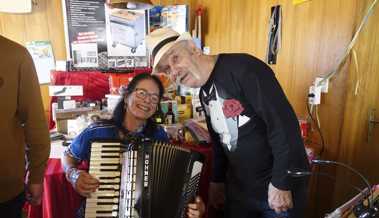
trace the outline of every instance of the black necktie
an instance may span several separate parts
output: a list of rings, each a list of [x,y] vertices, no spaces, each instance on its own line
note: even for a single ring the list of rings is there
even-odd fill
[[[204,103],[208,105],[211,100],[215,100],[215,101],[217,100],[216,93],[216,89],[213,85],[209,90],[207,95],[206,96],[206,92],[204,89],[202,92],[202,98]]]

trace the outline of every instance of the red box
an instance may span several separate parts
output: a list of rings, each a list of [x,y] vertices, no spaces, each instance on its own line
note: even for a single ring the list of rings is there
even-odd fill
[[[298,122],[299,120],[300,131],[301,129],[301,135],[303,139],[305,139],[309,136],[310,124],[307,120],[303,119],[299,119]]]
[[[127,87],[127,86],[129,83],[134,77],[135,76],[142,73],[150,73],[152,69],[148,68],[142,68],[140,69],[135,69],[134,71],[126,73],[109,73],[109,82],[110,94],[120,94],[119,90],[121,86]]]

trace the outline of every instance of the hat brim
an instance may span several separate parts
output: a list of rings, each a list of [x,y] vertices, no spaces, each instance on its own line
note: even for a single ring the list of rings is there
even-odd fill
[[[153,67],[155,68],[159,63],[162,57],[176,44],[181,41],[188,40],[192,40],[192,39],[191,35],[187,32],[184,32],[174,41],[168,43],[161,47],[157,53],[156,54],[154,58]]]

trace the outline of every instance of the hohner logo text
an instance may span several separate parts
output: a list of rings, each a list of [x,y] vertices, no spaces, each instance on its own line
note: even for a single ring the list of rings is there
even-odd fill
[[[149,154],[145,154],[144,170],[144,187],[147,187],[148,185],[149,169]]]

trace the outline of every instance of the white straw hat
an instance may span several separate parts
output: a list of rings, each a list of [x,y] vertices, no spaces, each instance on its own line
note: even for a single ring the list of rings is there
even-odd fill
[[[191,40],[192,39],[191,35],[187,32],[180,34],[172,29],[170,28],[160,28],[155,30],[148,35],[146,37],[146,43],[151,55],[153,59],[153,67],[155,67],[159,62],[159,61],[168,50],[179,41],[187,40]]]

